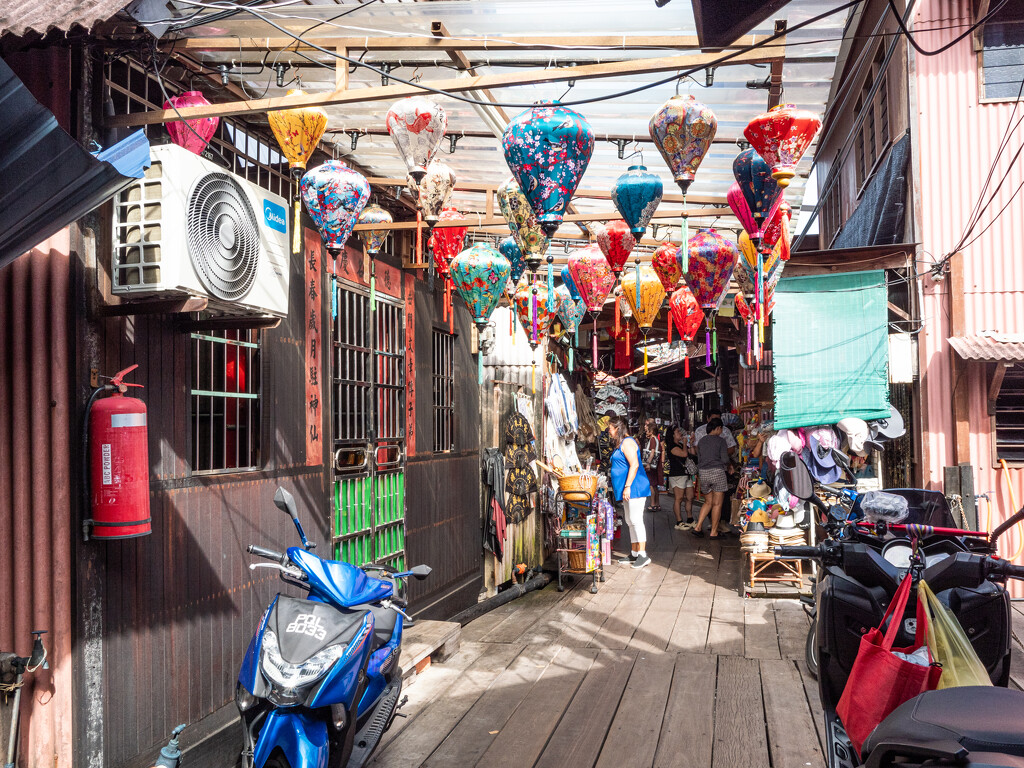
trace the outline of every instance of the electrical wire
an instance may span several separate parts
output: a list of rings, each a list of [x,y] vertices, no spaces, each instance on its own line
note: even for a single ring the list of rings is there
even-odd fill
[[[1010,1],[1002,0],[981,19],[970,26],[964,33],[937,49],[931,51],[927,51],[919,45],[906,25],[905,21],[900,16],[898,9],[895,4],[894,0],[887,0],[888,6],[893,12],[900,30],[917,53],[927,57],[938,55],[953,47],[970,35],[978,28],[995,15]]]
[[[783,31],[772,35],[750,45],[725,54],[710,62],[678,72],[669,77],[619,92],[601,96],[562,102],[562,106],[577,106],[605,101],[631,95],[673,82],[680,78],[703,70],[711,66],[717,66],[747,52],[760,48],[793,32],[860,4],[864,0],[849,0],[835,8],[817,15]],[[328,49],[301,38],[255,9],[247,7],[243,11],[255,17],[289,37],[301,42],[322,53],[364,68],[408,86],[470,104],[516,109],[531,109],[535,104],[499,102],[480,100],[435,88],[426,84],[404,79],[377,68],[369,64]],[[223,8],[218,5],[191,0],[178,0],[189,5],[212,8]]]

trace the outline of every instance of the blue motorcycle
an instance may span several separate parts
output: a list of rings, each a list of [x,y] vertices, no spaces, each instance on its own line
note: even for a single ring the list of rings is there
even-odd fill
[[[243,661],[235,697],[244,730],[243,767],[248,768],[360,768],[368,761],[401,706],[402,681],[399,664],[403,626],[412,619],[405,613],[404,578],[426,579],[432,569],[424,564],[402,573],[386,566],[368,565],[361,568],[339,561],[324,560],[311,552],[315,545],[306,539],[291,493],[279,487],[274,504],[292,518],[302,545],[281,553],[250,544],[248,552],[273,562],[251,564],[249,569],[266,568],[278,569],[282,580],[309,592],[305,600],[278,594],[264,612]]]

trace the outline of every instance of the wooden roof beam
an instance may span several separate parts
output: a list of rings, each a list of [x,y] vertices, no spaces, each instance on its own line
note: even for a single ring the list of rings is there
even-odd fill
[[[185,37],[168,43],[163,47],[177,51],[225,51],[230,52],[295,50],[300,51],[316,50],[315,46],[331,49],[342,47],[357,51],[406,51],[413,53],[436,51],[570,51],[574,49],[648,50],[657,49],[688,50],[702,50],[696,36],[680,35],[651,35],[515,36],[490,37],[484,36],[454,37],[444,34],[435,36],[333,37],[313,37],[300,42],[288,36],[264,37]],[[749,35],[736,40],[729,48],[745,48],[755,43],[755,36]],[[706,52],[722,52],[723,48],[706,48]]]
[[[173,110],[154,110],[138,113],[116,115],[105,120],[108,127],[120,127],[164,123],[172,120],[235,115],[248,116],[274,110],[310,106],[323,106],[380,101],[393,101],[409,96],[423,93],[423,89],[414,85],[397,84],[386,86],[336,90],[328,93],[289,96],[230,102]],[[438,80],[423,84],[445,92],[460,93],[498,87],[510,87],[577,80],[699,69],[714,63],[717,54],[692,54],[686,55],[640,59],[631,61],[581,65],[572,67],[539,69],[522,72]],[[775,48],[775,53],[754,49],[741,52],[727,63],[733,65],[770,62],[781,55]]]
[[[471,227],[477,229],[489,227],[500,227],[507,232],[508,226],[503,216],[487,218],[481,214],[473,216],[465,216],[459,219],[440,220],[433,226],[442,228],[455,227]],[[729,209],[711,208],[666,211],[656,211],[651,219],[681,219],[684,214],[691,218],[704,218],[731,215]],[[617,211],[607,212],[566,214],[563,219],[563,223],[571,223],[597,221],[610,221],[622,217]],[[407,221],[388,224],[357,224],[353,231],[360,231],[369,229],[380,230],[405,230],[428,226],[425,222]],[[562,236],[556,235],[556,240]]]

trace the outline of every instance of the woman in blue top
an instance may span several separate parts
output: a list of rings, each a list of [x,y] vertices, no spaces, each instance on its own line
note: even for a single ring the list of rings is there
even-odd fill
[[[626,520],[630,532],[632,555],[627,559],[619,562],[630,562],[633,568],[643,568],[652,562],[645,550],[646,534],[643,514],[647,499],[651,494],[651,487],[647,476],[640,462],[640,449],[636,441],[630,436],[627,422],[622,417],[614,416],[609,423],[609,433],[614,450],[611,457],[610,475],[615,498],[623,502]]]

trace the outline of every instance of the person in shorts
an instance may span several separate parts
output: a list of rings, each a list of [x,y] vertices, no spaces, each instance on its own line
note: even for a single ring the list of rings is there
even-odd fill
[[[691,530],[694,522],[690,505],[693,497],[693,480],[687,468],[687,461],[691,456],[684,430],[680,427],[676,426],[669,430],[665,443],[665,454],[668,467],[668,487],[673,497],[673,509],[676,530]],[[682,520],[681,508],[685,497],[686,503],[686,521]]]
[[[717,540],[719,536],[719,526],[725,495],[728,488],[728,475],[731,471],[731,460],[727,442],[722,436],[723,423],[720,419],[714,418],[708,423],[706,435],[697,443],[698,465],[698,476],[705,499],[696,523],[691,533],[698,537],[703,537],[703,523],[710,513],[711,521],[711,538]]]

